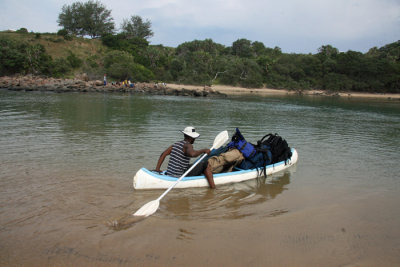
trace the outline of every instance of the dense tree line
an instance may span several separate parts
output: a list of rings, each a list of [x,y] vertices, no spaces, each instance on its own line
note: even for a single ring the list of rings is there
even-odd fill
[[[99,38],[108,49],[97,55],[80,58],[70,52],[66,58],[52,59],[42,45],[15,41],[0,37],[0,75],[8,75],[18,73],[29,73],[60,77],[77,70],[88,73],[92,77],[100,78],[106,72],[111,79],[119,80],[128,79],[135,81],[157,81],[204,85],[221,84],[248,87],[261,87],[293,89],[297,90],[308,89],[321,89],[335,91],[400,92],[400,40],[379,48],[375,47],[364,53],[353,51],[341,52],[330,45],[321,46],[316,54],[293,54],[283,53],[279,47],[267,48],[262,42],[239,39],[230,46],[221,45],[209,39],[186,42],[175,48],[149,44],[148,39],[153,36],[150,21],[137,16],[132,16],[128,19],[124,19],[119,31],[115,31],[115,26],[108,10],[99,2],[90,1],[85,3],[78,2],[62,8],[58,22],[64,28],[57,33],[67,41],[73,40],[74,36],[89,36],[93,38]],[[17,31],[21,34],[28,34],[27,29],[23,28]],[[36,34],[36,38],[40,38],[40,34]]]
[[[201,41],[197,40],[183,43],[176,48],[146,45],[140,47],[136,46],[133,51],[127,46],[119,46],[115,44],[113,46],[134,55],[133,60],[152,72],[156,80],[189,84],[200,84],[204,85],[221,84],[248,87],[263,87],[292,89],[296,90],[319,89],[334,91],[392,92],[400,92],[400,41],[378,48],[372,48],[365,54],[355,51],[339,52],[337,48],[328,45],[320,47],[317,54],[291,54],[283,53],[279,47],[271,48],[265,47],[263,43],[240,39],[228,47],[216,43],[209,39]]]

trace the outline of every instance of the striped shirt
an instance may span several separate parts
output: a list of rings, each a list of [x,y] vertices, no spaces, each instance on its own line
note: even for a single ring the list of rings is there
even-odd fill
[[[190,157],[186,156],[183,151],[184,144],[187,142],[183,140],[178,142],[177,142],[173,145],[168,164],[166,174],[171,176],[178,177],[182,176],[189,166]]]

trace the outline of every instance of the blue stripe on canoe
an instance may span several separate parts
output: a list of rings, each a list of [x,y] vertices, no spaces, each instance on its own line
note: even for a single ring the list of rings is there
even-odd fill
[[[180,177],[176,177],[164,175],[154,172],[151,171],[145,168],[142,168],[142,170],[154,177],[155,177],[162,180],[171,181],[176,181]],[[247,170],[240,170],[226,173],[222,173],[214,174],[213,177],[215,179],[219,177],[237,175],[250,172],[257,171],[257,169],[251,169]],[[194,180],[203,179],[206,177],[202,175],[200,176],[187,176],[182,179],[182,181]],[[279,166],[285,164],[285,161],[283,161],[273,164],[267,165],[267,168],[271,168]],[[291,147],[292,153],[294,153],[294,149],[292,148]]]

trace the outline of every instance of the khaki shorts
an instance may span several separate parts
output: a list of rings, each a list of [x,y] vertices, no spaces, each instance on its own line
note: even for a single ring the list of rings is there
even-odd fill
[[[217,156],[214,156],[208,159],[208,163],[211,167],[212,169],[212,173],[215,173],[228,172],[232,171],[234,167],[240,164],[244,159],[244,157],[241,152],[237,149],[232,149],[228,151]]]

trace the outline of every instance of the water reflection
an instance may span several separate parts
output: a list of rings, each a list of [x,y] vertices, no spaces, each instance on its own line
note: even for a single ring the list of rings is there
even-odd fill
[[[285,191],[290,183],[291,172],[289,171],[280,174],[275,174],[266,178],[262,177],[245,182],[228,185],[220,186],[215,190],[211,190],[207,188],[177,189],[171,192],[162,202],[156,216],[167,218],[177,218],[189,220],[200,219],[238,219],[251,216],[254,217],[265,217],[276,216],[287,212],[287,210],[270,210],[265,204],[269,201],[274,199]]]

